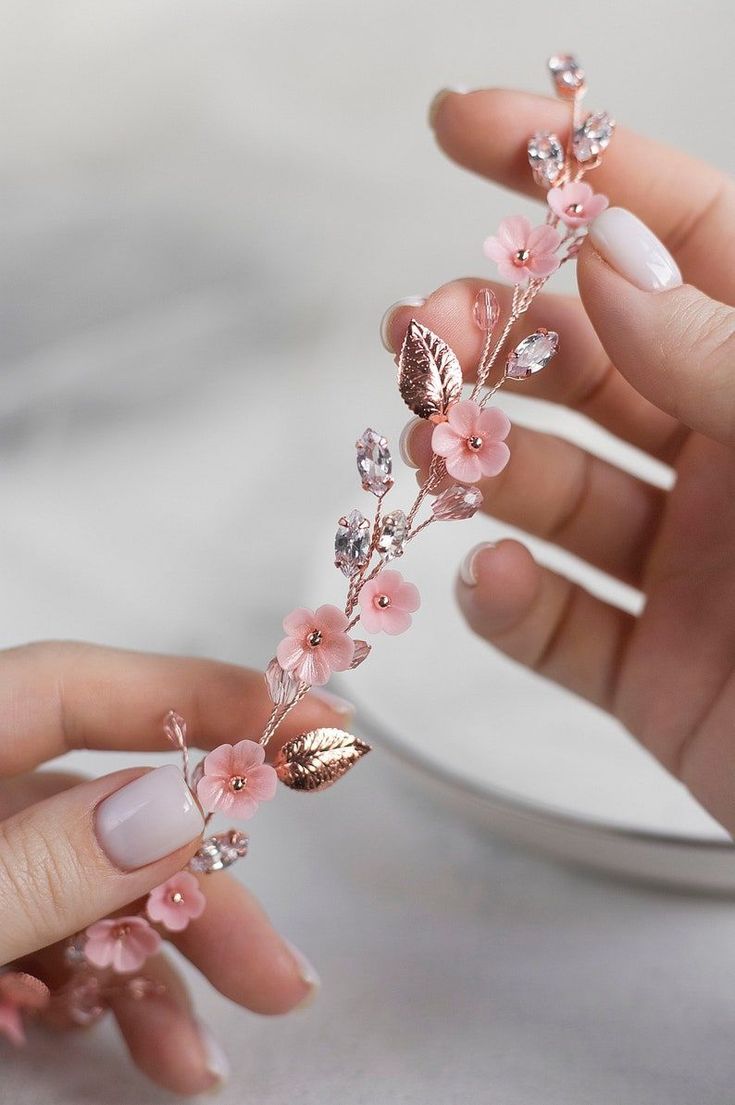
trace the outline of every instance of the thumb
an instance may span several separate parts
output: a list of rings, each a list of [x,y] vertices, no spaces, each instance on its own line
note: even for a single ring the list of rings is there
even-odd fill
[[[729,445],[735,445],[735,310],[682,283],[682,277],[674,259],[662,243],[636,216],[621,208],[610,208],[593,223],[578,262],[578,282],[583,305],[612,363],[644,397],[691,428]]]
[[[139,898],[182,868],[195,850],[205,823],[181,772],[172,764],[142,773],[135,769],[122,771],[97,780],[85,782],[47,798],[0,821],[0,965],[67,937]]]

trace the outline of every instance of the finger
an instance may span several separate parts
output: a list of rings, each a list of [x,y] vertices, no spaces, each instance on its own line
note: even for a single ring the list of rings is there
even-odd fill
[[[584,306],[610,358],[638,391],[684,424],[730,446],[735,444],[735,389],[732,382],[735,359],[735,310],[682,283],[676,264],[651,231],[632,214],[615,207],[601,216],[579,258],[578,279]]]
[[[144,976],[161,987],[162,993],[152,992],[138,999],[121,991],[111,998],[111,1006],[132,1059],[153,1082],[177,1094],[190,1096],[215,1090],[228,1080],[229,1066],[225,1055],[207,1027],[195,1018],[186,988],[180,976],[163,955],[147,960]]]
[[[507,439],[512,459],[498,477],[479,481],[484,512],[562,547],[608,573],[636,587],[641,586],[650,544],[659,526],[666,501],[666,493],[558,437],[514,425]],[[431,442],[433,427],[418,419],[402,439],[404,456],[420,468],[420,479],[426,478],[432,454]]]
[[[170,765],[146,772],[139,769],[117,772],[98,780],[88,781],[45,799],[0,822],[0,965],[63,939],[142,896],[184,867],[198,845],[205,822],[179,770]]]
[[[112,750],[170,750],[161,725],[165,714],[173,708],[186,719],[191,743],[207,749],[247,737],[259,740],[272,708],[262,673],[209,660],[143,654],[76,643],[47,642],[0,652],[0,775],[21,772],[76,747]],[[328,704],[311,692],[281,724],[273,755],[281,742],[307,729],[323,726],[345,726],[352,707],[331,696]]]
[[[687,280],[728,301],[735,293],[735,279],[730,261],[735,240],[735,190],[731,182],[711,166],[619,127],[600,166],[589,178],[596,190],[608,194],[614,204],[634,210],[675,253]],[[435,132],[442,149],[458,163],[515,190],[543,199],[543,192],[534,184],[527,160],[527,140],[535,131],[554,131],[564,138],[568,132],[569,107],[548,98],[504,90],[488,90],[462,94],[448,93],[437,102],[432,115]]]
[[[594,597],[582,588],[561,576],[538,565],[524,546],[515,541],[505,540],[496,545],[482,545],[471,551],[462,566],[457,586],[459,604],[472,629],[510,657],[609,711],[613,710],[620,661],[635,619],[630,615]]]
[[[524,318],[522,334],[528,334],[541,325],[560,334],[559,350],[549,368],[525,381],[505,384],[512,391],[566,405],[592,419],[619,437],[664,460],[671,461],[679,450],[682,439],[682,428],[676,420],[645,398],[613,367],[577,298],[543,293],[534,303]],[[467,380],[474,378],[476,365],[481,352],[484,336],[472,319],[473,304],[479,288],[492,286],[505,313],[510,305],[511,289],[479,279],[466,278],[446,284],[430,295],[422,305],[396,305],[387,312],[381,330],[385,343],[391,351],[399,351],[412,318],[439,334],[457,354]]]
[[[207,903],[204,913],[181,933],[167,934],[175,944],[224,996],[260,1014],[280,1014],[309,1004],[319,988],[318,975],[302,954],[278,934],[253,896],[238,882],[224,875],[213,874],[201,879]]]

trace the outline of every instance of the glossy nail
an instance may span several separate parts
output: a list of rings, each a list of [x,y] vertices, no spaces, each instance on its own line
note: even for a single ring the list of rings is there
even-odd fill
[[[200,1021],[196,1025],[202,1048],[206,1070],[215,1079],[211,1090],[216,1090],[226,1083],[230,1074],[230,1065],[224,1050],[207,1025]]]
[[[179,769],[173,765],[166,765],[149,772],[123,787],[104,800],[96,810],[95,825],[97,837],[103,850],[113,863],[124,870],[133,870],[160,859],[177,850],[200,835],[204,826],[204,819]]]
[[[386,350],[391,353],[396,352],[393,348],[389,341],[390,325],[394,313],[399,309],[405,307],[422,307],[426,302],[426,297],[407,297],[407,298],[396,301],[386,310],[381,321],[380,328],[380,338],[383,345]]]
[[[643,222],[626,209],[616,207],[605,210],[592,224],[589,232],[591,241],[597,251],[620,275],[643,291],[662,291],[682,285],[681,273],[674,259],[664,245]]]
[[[321,986],[321,980],[315,968],[302,952],[288,940],[284,941],[291,954],[301,979],[307,988],[307,992],[296,1008],[305,1008],[313,1002]]]
[[[470,90],[468,87],[462,84],[453,86],[447,86],[438,91],[432,100],[429,107],[428,118],[430,127],[434,130],[440,106],[447,96],[451,94],[466,95]]]
[[[311,696],[321,702],[333,711],[346,717],[351,716],[355,713],[355,707],[353,703],[320,686],[313,686],[311,689]]]
[[[416,469],[418,466],[411,454],[410,449],[410,439],[416,426],[420,424],[422,420],[417,418],[407,423],[401,432],[398,445],[399,447],[399,453],[404,463],[408,466]]]
[[[476,586],[478,579],[476,571],[476,565],[478,556],[485,551],[496,547],[494,543],[490,542],[484,542],[475,546],[468,552],[460,566],[459,573],[461,581],[468,586]]]

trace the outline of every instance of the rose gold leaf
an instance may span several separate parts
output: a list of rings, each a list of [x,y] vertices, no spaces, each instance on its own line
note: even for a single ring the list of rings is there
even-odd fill
[[[457,357],[447,344],[429,329],[412,320],[408,328],[399,357],[399,390],[406,404],[419,417],[429,419],[436,415],[445,415],[448,407],[460,399],[463,382],[461,368]]]
[[[275,766],[279,779],[286,785],[295,790],[310,791],[322,790],[334,783],[353,767],[356,762],[370,750],[370,746],[348,733],[336,728],[321,728],[301,735],[287,742],[281,749],[275,762]]]

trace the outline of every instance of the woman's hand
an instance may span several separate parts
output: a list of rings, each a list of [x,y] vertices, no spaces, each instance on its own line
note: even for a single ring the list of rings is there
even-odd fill
[[[77,748],[147,751],[168,750],[161,721],[171,707],[186,717],[192,744],[204,749],[247,737],[258,739],[271,708],[261,674],[230,665],[201,660],[137,654],[84,645],[49,643],[0,652],[0,966],[14,961],[56,989],[67,977],[60,941],[102,917],[131,904],[184,867],[199,844],[203,822],[177,768],[129,769],[91,781],[57,773],[33,771],[41,763]],[[318,982],[312,968],[273,928],[253,897],[235,880],[222,873],[202,877],[207,903],[204,914],[180,934],[168,934],[182,953],[228,998],[258,1013],[281,1014],[309,1001]],[[164,984],[165,992],[138,999],[116,996],[112,1007],[134,1061],[152,1080],[179,1094],[199,1094],[226,1078],[225,1057],[192,1012],[184,984],[166,957],[160,954],[146,962],[145,975]],[[310,695],[283,724],[280,741],[315,726],[344,724],[345,717]],[[117,828],[121,812],[129,818],[124,839]],[[134,780],[146,779],[143,791]]]
[[[557,437],[516,426],[510,436],[511,462],[499,477],[482,482],[486,512],[554,543],[643,592],[646,608],[636,618],[536,563],[523,545],[510,540],[473,549],[463,564],[457,586],[459,605],[474,630],[508,655],[615,714],[730,832],[735,832],[735,342],[735,251],[735,187],[713,168],[620,129],[591,179],[592,186],[643,220],[644,227],[624,211],[609,211],[594,225],[577,261],[581,300],[544,294],[532,306],[523,333],[543,325],[560,333],[560,351],[550,367],[515,389],[577,410],[622,439],[670,465],[677,475],[673,490],[667,493]],[[541,198],[526,164],[526,141],[535,129],[564,133],[566,110],[562,104],[517,92],[480,91],[468,94],[442,93],[433,103],[432,120],[440,146],[459,163],[506,186]],[[482,335],[470,320],[475,292],[489,281],[466,279],[443,286],[419,306],[395,304],[384,319],[383,338],[392,350],[399,349],[411,316],[448,340],[469,374],[479,355]],[[418,423],[406,436],[406,450],[418,468],[427,465],[431,427]],[[508,289],[495,288],[503,304],[509,300]]]

